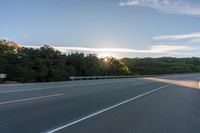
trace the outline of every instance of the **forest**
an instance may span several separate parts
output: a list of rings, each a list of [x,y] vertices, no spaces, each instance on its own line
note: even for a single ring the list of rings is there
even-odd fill
[[[43,82],[60,81],[64,81],[69,80],[69,76],[108,76],[131,75],[146,75],[163,74],[186,73],[200,72],[200,58],[195,57],[191,58],[174,58],[170,57],[152,58],[128,58],[118,59],[111,57],[99,58],[94,54],[87,54],[75,52],[76,53],[63,53],[47,45],[45,45],[39,48],[32,48],[22,47],[14,42],[9,41],[5,40],[0,40],[0,73],[4,73],[8,75],[6,80],[11,81],[15,81],[24,83],[31,82]]]

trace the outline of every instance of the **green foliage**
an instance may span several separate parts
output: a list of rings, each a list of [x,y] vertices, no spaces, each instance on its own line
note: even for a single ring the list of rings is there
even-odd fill
[[[134,73],[135,74],[149,75],[154,74],[163,74],[182,73],[187,73],[196,72],[200,72],[200,58],[175,58],[167,57],[163,57],[161,58],[135,58],[129,59],[131,58],[125,58],[120,61],[124,62],[129,67],[130,71]]]
[[[3,54],[13,54],[17,53],[18,49],[20,48],[19,45],[18,45],[15,43],[10,41],[4,40],[0,40],[0,53]]]
[[[107,58],[106,60],[102,58],[103,59],[100,59],[101,64],[100,67],[102,73],[99,75],[111,75],[109,76],[116,75],[127,75],[131,74],[131,73],[128,68],[127,65],[126,65],[120,61],[114,58],[110,57],[111,58]]]
[[[87,76],[110,75],[125,75],[130,73],[126,65],[117,60],[111,57],[107,63],[102,59],[97,58],[97,56],[92,54],[86,55],[82,53],[72,53],[68,55],[62,53],[46,45],[38,49],[20,47],[16,44],[12,42],[4,41],[0,41],[0,73],[6,73],[8,76],[7,80],[11,80],[21,82],[40,82],[59,81],[68,80],[69,76]]]

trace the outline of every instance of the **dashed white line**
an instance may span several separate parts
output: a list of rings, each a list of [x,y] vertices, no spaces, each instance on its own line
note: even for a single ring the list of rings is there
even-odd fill
[[[64,125],[59,127],[46,132],[47,133],[54,133],[59,131],[63,129],[71,126],[75,124],[90,118],[105,112],[109,110],[113,109],[117,107],[132,101],[142,97],[144,96],[152,93],[167,87],[170,85],[165,85],[163,86],[162,86],[158,88],[152,90],[144,93],[135,97],[132,98],[116,104],[107,108],[101,110],[97,112],[91,114],[79,119]]]
[[[0,94],[9,93],[18,92],[33,91],[42,90],[53,89],[57,88],[72,87],[82,86],[89,85],[98,85],[102,84],[101,82],[99,83],[86,83],[80,84],[68,85],[70,84],[57,86],[48,87],[34,88],[29,89],[25,89],[11,90],[4,90],[0,91]],[[109,84],[116,82],[117,81],[112,81],[114,82],[109,82],[103,84]],[[142,80],[138,78],[139,79],[135,80],[133,81],[135,82],[139,80]],[[132,80],[131,82],[133,82]]]
[[[15,103],[28,101],[41,99],[53,97],[57,97],[65,94],[56,94],[54,95],[50,95],[37,97],[29,98],[16,100],[3,102],[0,102],[0,105],[10,104]]]

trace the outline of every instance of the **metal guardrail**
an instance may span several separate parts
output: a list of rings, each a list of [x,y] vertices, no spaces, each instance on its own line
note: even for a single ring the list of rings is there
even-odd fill
[[[138,75],[140,76],[133,75],[135,76],[129,75],[126,75],[122,76],[82,76],[78,77],[80,76],[76,77],[71,76],[73,77],[69,77],[69,79],[73,81],[76,80],[90,80],[105,79],[112,79],[127,78],[133,78],[144,77],[148,77],[152,76],[153,78],[153,75]]]
[[[69,80],[73,80],[71,81],[78,80],[91,80],[106,79],[112,79],[127,78],[133,78],[148,77],[156,77],[163,76],[174,75],[177,73],[173,74],[165,74],[151,75],[130,75],[116,76],[73,76],[69,77]],[[183,73],[181,74],[185,74],[187,73]],[[200,87],[200,83],[199,81],[199,85]]]

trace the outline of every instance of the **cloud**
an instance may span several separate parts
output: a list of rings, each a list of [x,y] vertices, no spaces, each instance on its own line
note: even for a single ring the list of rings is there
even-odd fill
[[[122,52],[135,53],[139,53],[148,52],[145,50],[138,50],[134,49],[120,48],[93,48],[79,47],[54,47],[54,48],[59,50],[62,51],[71,51],[69,50],[75,51],[79,51],[94,52]]]
[[[191,50],[194,49],[188,46],[176,45],[153,45],[155,46],[151,46],[149,49],[141,50],[136,49],[122,48],[95,48],[79,47],[62,47],[54,46],[52,47],[62,52],[71,52],[75,51],[84,52],[109,52],[126,53],[154,53],[161,54],[165,53],[178,52]],[[39,46],[24,46],[26,47],[39,48]]]
[[[158,10],[168,13],[178,14],[193,15],[200,15],[200,2],[189,0],[121,0],[120,4],[118,5],[123,6],[134,6],[145,7],[149,7]]]
[[[196,43],[199,44],[200,42],[200,38],[196,38],[192,40],[189,42],[196,44]]]
[[[190,39],[195,40],[199,40],[200,38],[200,32],[196,32],[198,33],[185,34],[177,35],[166,35],[153,37],[154,40],[164,40],[171,41],[182,40],[186,40]]]
[[[155,45],[154,47],[153,45],[149,51],[153,53],[167,53],[176,52],[187,51],[195,49],[189,46],[175,45]]]

